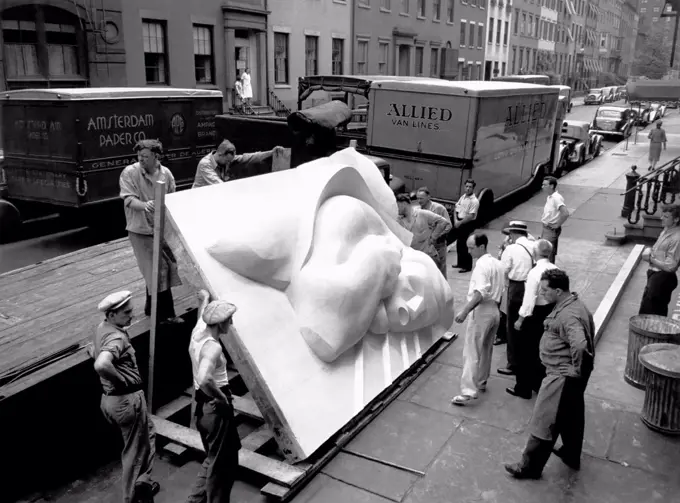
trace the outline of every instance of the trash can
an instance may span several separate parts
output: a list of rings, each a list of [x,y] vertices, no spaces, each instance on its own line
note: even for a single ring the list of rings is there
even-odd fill
[[[640,349],[648,344],[661,343],[680,344],[680,323],[669,318],[657,315],[637,315],[630,318],[629,325],[629,333],[627,359],[624,374],[625,381],[635,387],[641,389],[645,389],[645,377],[646,369],[640,362],[638,358]]]
[[[639,361],[646,369],[646,383],[645,396],[641,419],[644,424],[654,431],[669,435],[680,435],[680,346],[675,344],[661,343],[645,345],[639,352]]]

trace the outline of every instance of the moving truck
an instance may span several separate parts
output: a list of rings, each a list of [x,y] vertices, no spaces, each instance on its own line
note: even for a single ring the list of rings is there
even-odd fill
[[[409,192],[426,185],[434,198],[443,203],[451,214],[467,179],[472,178],[477,182],[477,194],[480,199],[480,217],[482,221],[490,217],[493,203],[541,181],[543,176],[554,172],[554,146],[559,143],[560,130],[555,124],[562,121],[563,114],[559,114],[559,88],[540,85],[493,81],[448,81],[431,79],[373,81],[369,94],[366,147],[368,152],[389,162],[394,175],[405,180]]]

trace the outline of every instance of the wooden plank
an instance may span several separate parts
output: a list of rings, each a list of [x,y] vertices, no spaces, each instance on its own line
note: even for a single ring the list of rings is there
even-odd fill
[[[157,410],[156,415],[164,419],[168,419],[170,417],[191,406],[192,400],[191,396],[181,395],[179,397],[169,403],[164,405]]]
[[[171,455],[176,458],[180,458],[188,452],[188,448],[179,444],[173,442],[169,442],[163,446],[163,450]]]
[[[250,450],[255,452],[264,446],[268,442],[274,438],[271,431],[267,425],[263,425],[242,439],[241,441],[243,448]]]
[[[260,411],[255,403],[252,398],[248,397],[233,396],[233,406],[236,413],[255,419],[263,421],[264,419]]]
[[[4,386],[0,390],[0,400],[12,396],[40,383],[90,359],[84,344],[78,352],[33,373]],[[175,303],[176,307],[178,313],[184,313],[196,309],[196,302],[195,295],[193,292],[189,295],[178,296]],[[148,319],[146,317],[136,323],[127,331],[132,339],[147,332],[149,327]]]
[[[239,454],[239,465],[243,468],[247,469],[281,485],[289,487],[304,475],[304,471],[294,466],[269,458],[246,449],[240,449]],[[200,452],[205,452],[198,432],[191,429],[152,415],[157,434],[160,436]]]
[[[614,311],[616,306],[622,295],[625,288],[628,283],[641,259],[645,246],[643,245],[636,245],[631,252],[602,300],[593,316],[595,328],[594,342],[596,346],[604,332],[606,326]]]

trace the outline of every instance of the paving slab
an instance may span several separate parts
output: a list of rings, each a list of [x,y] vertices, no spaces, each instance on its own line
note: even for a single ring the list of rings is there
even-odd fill
[[[370,492],[384,497],[393,501],[400,501],[413,484],[420,478],[418,475],[405,471],[341,452],[323,469],[323,473],[335,479],[346,483],[350,485],[363,488]]]
[[[354,439],[347,445],[347,449],[385,461],[417,470],[424,471],[460,424],[461,418],[454,417],[432,409],[425,408],[409,401],[397,400],[392,403],[377,417]]]

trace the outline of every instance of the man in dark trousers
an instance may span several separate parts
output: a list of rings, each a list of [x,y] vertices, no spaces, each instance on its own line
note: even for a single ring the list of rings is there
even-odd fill
[[[200,303],[197,323],[192,333],[189,350],[193,373],[196,405],[196,423],[206,454],[200,473],[188,499],[188,503],[228,503],[238,467],[238,453],[241,445],[236,426],[226,365],[226,354],[219,337],[229,332],[236,306],[225,301],[216,301],[208,303],[210,295],[203,289],[199,294]]]
[[[505,465],[506,471],[515,478],[540,478],[544,467],[553,452],[570,468],[579,470],[584,433],[585,414],[584,393],[593,368],[595,355],[594,340],[595,329],[592,315],[576,294],[569,292],[569,279],[566,273],[557,269],[544,271],[541,280],[541,293],[549,303],[555,303],[555,307],[545,321],[545,330],[540,343],[541,360],[547,372],[538,394],[529,428],[530,435],[520,462]],[[552,451],[558,436],[562,438],[562,448]]]
[[[123,503],[152,503],[154,494],[159,491],[159,484],[150,479],[155,455],[155,429],[148,413],[142,386],[142,380],[136,360],[135,352],[125,329],[131,324],[133,308],[130,291],[121,291],[108,296],[99,304],[98,309],[105,314],[105,320],[100,323],[96,330],[89,355],[95,359],[94,368],[99,376],[103,391],[101,402],[101,409],[108,422],[119,427],[123,438],[122,465]]]
[[[678,285],[677,272],[680,262],[680,206],[676,205],[662,205],[661,222],[664,228],[652,249],[647,248],[643,253],[642,259],[649,262],[650,266],[647,272],[647,282],[640,304],[639,314],[653,314],[663,316],[667,316],[672,293]]]
[[[479,201],[474,192],[476,182],[469,178],[465,183],[463,193],[455,206],[453,227],[456,240],[457,260],[457,266],[460,273],[466,273],[472,271],[473,260],[467,248],[466,243],[468,238],[475,229],[480,205]]]

